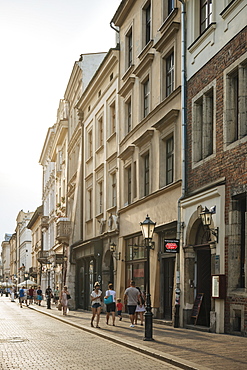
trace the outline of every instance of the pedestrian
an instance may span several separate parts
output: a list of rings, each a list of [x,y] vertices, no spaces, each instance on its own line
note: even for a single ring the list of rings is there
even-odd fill
[[[132,279],[130,282],[130,287],[129,287],[125,290],[124,297],[124,303],[127,304],[128,311],[130,320],[131,322],[130,327],[134,327],[134,323],[135,313],[138,302],[139,299],[140,301],[140,294],[138,290],[135,286],[135,283]]]
[[[62,307],[63,315],[65,316],[67,315],[68,305],[68,296],[70,296],[69,293],[67,286],[64,286],[64,287],[60,295],[60,300]]]
[[[50,309],[51,307],[52,290],[50,287],[51,286],[48,286],[45,292],[47,304],[47,308]]]
[[[22,304],[25,298],[25,292],[23,287],[21,287],[19,291],[19,300],[20,308],[22,308]]]
[[[32,286],[28,291],[29,303],[30,304],[28,305],[33,304],[34,292],[34,290]]]
[[[139,298],[135,313],[135,325],[137,325],[138,315],[138,314],[140,315],[141,325],[142,327],[143,325],[144,320],[145,304],[145,300],[144,295],[141,291],[139,287],[135,287],[139,290],[140,296],[140,300]]]
[[[43,298],[41,287],[39,286],[37,290],[37,295],[38,305],[41,306],[41,302]]]
[[[116,306],[117,308],[117,314],[119,318],[120,321],[122,321],[122,314],[123,304],[121,302],[121,298],[119,298],[118,297]]]
[[[37,290],[34,286],[33,298],[34,304],[37,304]]]
[[[106,317],[106,323],[108,326],[110,314],[112,314],[112,325],[115,326],[115,320],[116,302],[116,293],[114,289],[113,291],[113,284],[111,283],[108,284],[108,289],[106,292],[105,298],[112,296],[112,302],[108,304],[106,304],[106,308],[107,312]]]
[[[93,322],[96,315],[96,328],[100,328],[99,326],[99,322],[101,310],[102,291],[100,290],[100,286],[99,282],[95,282],[94,287],[94,289],[91,294],[92,310],[91,327],[94,327]]]
[[[27,287],[22,289],[24,289],[24,301],[27,307],[28,307],[28,291]]]
[[[59,299],[60,293],[58,285],[54,291],[54,302],[56,306],[57,306]]]

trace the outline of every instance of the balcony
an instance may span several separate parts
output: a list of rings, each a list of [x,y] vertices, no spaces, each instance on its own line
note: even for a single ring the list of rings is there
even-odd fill
[[[56,240],[59,242],[68,242],[70,233],[71,233],[71,222],[66,218],[59,218],[56,225]]]
[[[41,219],[41,227],[42,231],[43,229],[47,230],[49,226],[49,216],[42,216]]]
[[[30,267],[29,270],[29,275],[35,278],[37,277],[38,269],[37,267]]]
[[[39,251],[37,255],[37,259],[39,263],[44,263],[42,264],[46,263],[49,256],[49,251]]]

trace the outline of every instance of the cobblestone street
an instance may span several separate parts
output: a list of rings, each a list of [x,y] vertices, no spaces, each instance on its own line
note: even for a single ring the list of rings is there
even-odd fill
[[[175,367],[118,345],[74,327],[68,325],[30,309],[25,306],[21,309],[17,303],[11,302],[8,298],[0,297],[0,346],[1,350],[0,361],[0,370],[15,369],[82,369],[92,370],[95,369],[129,369],[131,368],[144,370],[147,369],[177,369]]]

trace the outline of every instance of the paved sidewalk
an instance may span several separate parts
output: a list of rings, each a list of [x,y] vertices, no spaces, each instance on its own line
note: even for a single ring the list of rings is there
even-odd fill
[[[100,325],[100,329],[92,328],[90,324],[91,317],[91,313],[86,311],[70,311],[68,316],[64,316],[53,304],[51,309],[47,309],[43,301],[43,306],[31,305],[30,308],[84,330],[112,341],[163,360],[166,362],[185,369],[202,370],[214,369],[235,370],[247,369],[247,338],[222,334],[214,334],[179,328],[158,324],[154,322],[153,333],[154,341],[143,341],[145,327],[138,325],[131,329],[128,317],[124,317],[122,321],[116,320],[116,326],[111,326],[111,316],[109,321],[110,325],[106,325],[105,318],[105,314],[101,314]]]

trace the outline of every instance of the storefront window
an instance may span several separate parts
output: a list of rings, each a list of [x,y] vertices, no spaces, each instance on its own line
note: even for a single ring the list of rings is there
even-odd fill
[[[145,290],[145,269],[146,253],[146,249],[143,244],[143,239],[140,235],[136,237],[132,238],[126,240],[126,286],[129,286],[130,280],[134,280],[136,284],[141,290]]]

